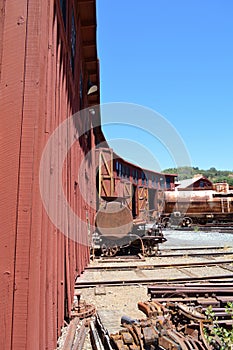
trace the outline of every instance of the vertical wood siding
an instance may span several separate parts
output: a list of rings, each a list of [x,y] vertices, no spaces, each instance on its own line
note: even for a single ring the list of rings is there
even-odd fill
[[[59,1],[25,0],[0,0],[0,73],[1,93],[0,97],[1,115],[0,121],[1,125],[0,151],[1,159],[1,195],[0,210],[1,214],[0,255],[1,290],[0,295],[0,349],[28,349],[54,349],[65,317],[69,316],[72,301],[75,279],[83,270],[89,261],[89,248],[66,237],[50,221],[42,205],[39,186],[39,169],[42,152],[51,134],[59,124],[79,109],[79,83],[73,79],[70,67],[69,54],[69,40],[64,41],[64,31],[59,10]],[[77,141],[68,154],[63,171],[63,184],[66,197],[70,204],[84,220],[88,219],[93,224],[95,209],[87,206],[78,190],[73,187],[78,180],[79,167],[88,149],[88,144],[82,149]],[[95,187],[94,158],[86,171],[91,173],[88,179],[80,179],[82,188],[88,192],[88,200],[95,202]],[[75,75],[78,80],[81,66],[85,83],[87,79],[87,72],[82,57],[82,41],[80,29],[77,27],[78,38],[77,45],[78,59],[75,64]],[[81,226],[76,222],[70,222],[66,212],[59,205],[59,198],[57,198],[56,218],[68,218],[67,226],[77,228],[77,236],[85,236],[88,242],[88,227],[81,232]],[[69,0],[67,8],[70,12],[73,1]],[[94,144],[94,135],[91,131],[91,144]],[[60,157],[58,150],[61,145],[57,145],[56,156]],[[84,97],[84,107],[88,100]],[[68,15],[67,28],[70,20]]]

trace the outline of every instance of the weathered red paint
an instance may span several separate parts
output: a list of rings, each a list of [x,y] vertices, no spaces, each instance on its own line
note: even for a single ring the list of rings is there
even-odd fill
[[[89,247],[74,242],[66,237],[50,222],[42,204],[39,188],[39,168],[41,155],[45,145],[56,126],[79,109],[79,77],[82,69],[83,87],[87,85],[88,75],[94,83],[98,83],[98,65],[95,42],[96,21],[95,14],[95,1],[67,1],[67,9],[66,32],[63,24],[59,1],[50,1],[46,4],[41,0],[0,0],[0,67],[1,93],[0,97],[1,113],[0,119],[2,136],[0,140],[1,168],[1,203],[0,266],[1,280],[0,303],[0,326],[1,332],[0,349],[52,349],[56,347],[56,341],[65,317],[69,315],[73,294],[75,279],[83,270],[89,259]],[[80,164],[89,146],[85,143],[82,149],[78,142],[73,146],[64,166],[63,183],[65,195],[73,208],[75,206],[81,217],[86,218],[93,224],[95,208],[89,208],[74,187]],[[76,48],[77,56],[73,78],[70,66],[70,28],[72,7],[73,5],[77,36]],[[88,192],[96,179],[90,163],[90,176],[87,184],[86,179],[80,180],[82,188]],[[99,95],[95,94],[88,99],[85,90],[83,94],[83,108],[99,102]],[[59,202],[57,208],[57,218],[66,217],[66,212],[60,212]],[[96,143],[97,137],[91,130],[91,144]],[[80,232],[80,228],[77,224],[77,234],[87,236],[87,232]],[[92,47],[82,45],[92,40]]]

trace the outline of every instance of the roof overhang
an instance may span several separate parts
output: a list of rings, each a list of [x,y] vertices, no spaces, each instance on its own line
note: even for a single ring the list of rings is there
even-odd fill
[[[99,63],[97,53],[96,32],[97,28],[96,13],[96,0],[76,0],[77,5],[80,18],[81,26],[82,44],[84,60],[85,66],[88,73],[88,77],[92,84],[97,85],[98,89],[95,93],[88,95],[88,103],[91,107],[91,105],[96,105],[100,103],[100,97],[99,74]]]

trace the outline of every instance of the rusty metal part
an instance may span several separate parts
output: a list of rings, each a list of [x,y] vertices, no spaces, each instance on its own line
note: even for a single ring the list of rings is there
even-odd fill
[[[191,227],[191,226],[193,222],[193,220],[189,217],[184,217],[181,222],[181,226],[184,227]]]
[[[128,346],[126,345],[125,344],[123,336],[120,334],[114,334],[110,336],[110,338],[112,342],[113,343],[115,348],[118,350],[128,350]],[[133,339],[132,342],[129,344],[133,344]],[[128,334],[130,335],[129,332]]]
[[[71,317],[77,317],[80,319],[82,319],[90,317],[94,315],[96,311],[95,306],[91,304],[87,304],[83,301],[81,302],[79,301],[75,303],[74,304],[73,308],[71,312]]]
[[[164,228],[170,227],[171,226],[171,222],[169,218],[170,217],[166,217],[162,218],[162,219],[161,223]]]
[[[142,348],[140,344],[141,341],[142,340],[138,338],[138,334],[134,332],[134,330],[133,325],[127,324],[126,323],[122,325],[128,330],[128,331],[131,335],[134,341],[134,342],[139,348],[140,349]]]
[[[182,334],[178,333],[173,329],[167,329],[166,332],[167,335],[174,341],[180,345],[180,349],[183,350],[193,350],[193,349],[190,344],[187,340]]]
[[[65,341],[62,350],[71,350],[73,345],[75,335],[77,327],[80,321],[78,317],[75,317],[70,323],[68,329]]]
[[[96,215],[95,221],[99,232],[103,235],[113,239],[117,238],[121,238],[128,234],[132,229],[133,223],[133,219],[131,211],[126,206],[119,202],[116,201],[112,202],[106,202],[104,206],[100,208]]]
[[[135,320],[131,320],[132,322],[130,325],[129,320],[126,319],[127,322],[123,323],[125,329],[120,331],[119,334],[111,335],[112,340],[117,347],[117,349],[135,349],[141,350],[146,349],[150,349],[150,346],[158,346],[158,337],[159,333],[154,326],[153,322],[150,320],[143,320],[139,322],[135,323]],[[127,345],[129,347],[124,347]]]
[[[195,256],[193,257],[200,256],[208,256],[231,255],[233,254],[233,251],[221,251],[211,252],[189,251],[186,250],[186,251],[185,255],[184,252],[179,253],[179,251],[177,248],[178,253],[174,253],[166,252],[164,254],[162,250],[161,252],[161,256],[166,257],[173,257],[188,256]]]
[[[204,329],[204,325],[202,321],[201,320],[199,325],[200,329],[200,338],[202,341],[204,345],[207,350],[211,350],[213,349],[212,346],[209,345],[205,336]]]
[[[143,255],[147,257],[154,256],[156,255],[159,249],[158,247],[159,239],[154,238],[148,238],[144,237],[142,238],[143,246]]]
[[[138,302],[138,309],[146,314],[147,317],[151,317],[160,316],[163,314],[162,307],[163,306],[159,303],[155,301],[150,301],[152,302]]]
[[[101,247],[101,254],[106,257],[114,257],[117,253],[119,251],[119,247],[116,245],[110,246],[109,248],[106,244],[102,244]]]
[[[152,299],[163,298],[179,297],[183,298],[188,297],[204,298],[213,297],[213,298],[220,297],[225,297],[229,296],[229,301],[233,300],[232,294],[233,296],[233,283],[229,284],[228,282],[227,286],[219,286],[215,287],[214,285],[210,284],[205,284],[205,286],[197,285],[188,286],[184,284],[182,285],[174,285],[166,286],[168,285],[152,286],[148,286],[148,292],[151,296]]]
[[[177,303],[177,305],[176,305],[179,310],[179,312],[183,314],[190,319],[195,320],[193,321],[198,321],[202,320],[202,322],[209,322],[209,320],[207,320],[206,316],[198,311],[194,308],[186,305],[182,303]]]
[[[104,346],[103,345],[99,335],[93,321],[91,321],[90,324],[90,334],[92,346],[94,350],[105,350]]]
[[[112,350],[112,346],[110,342],[110,339],[108,331],[104,326],[102,322],[101,321],[99,314],[97,313],[95,316],[95,326],[98,333],[100,337],[102,343],[105,349],[106,350]]]
[[[128,345],[133,344],[133,338],[131,334],[125,330],[122,330],[118,333],[121,335],[124,342],[124,344]]]
[[[161,337],[160,337],[158,342],[159,346],[161,346],[163,349],[180,350],[180,345],[178,344],[170,338],[168,336],[164,335]]]
[[[78,334],[75,340],[73,345],[72,350],[83,350],[84,346],[85,339],[87,334],[89,330],[89,321],[85,320],[84,321],[81,326],[79,330],[78,329]]]
[[[87,288],[94,287],[98,285],[108,286],[112,285],[110,286],[116,285],[114,286],[128,285],[143,284],[156,283],[161,284],[167,282],[174,282],[172,283],[178,282],[183,283],[187,282],[204,281],[204,282],[213,280],[211,281],[215,282],[223,279],[226,280],[232,280],[233,278],[233,272],[232,274],[222,275],[212,275],[197,277],[179,277],[163,278],[163,275],[159,278],[145,278],[129,279],[122,281],[122,279],[116,280],[92,281],[94,282],[86,281],[77,281],[76,284],[76,288]]]
[[[153,345],[157,345],[158,343],[158,337],[157,333],[152,325],[149,326],[143,327],[142,326],[142,331],[144,343],[147,346]]]
[[[219,305],[213,307],[218,319],[217,323],[232,328],[233,321],[216,299],[219,292],[220,298],[226,298],[228,302],[231,293],[233,285],[228,283],[226,287],[220,283],[220,284],[213,287],[209,282],[203,285],[187,285],[183,284],[175,285],[167,285],[148,287],[148,289],[154,297],[158,295],[161,297],[147,301],[138,303],[138,308],[146,314],[147,318],[142,320],[136,320],[129,317],[122,317],[121,323],[123,327],[118,333],[110,335],[113,348],[119,350],[153,350],[157,349],[176,350],[220,350],[220,341],[217,336],[212,337],[212,343],[208,344],[203,332],[208,332],[210,335],[215,323],[206,317],[205,312],[208,305],[217,303]],[[106,349],[112,349],[107,346]],[[106,338],[110,337],[106,334]]]
[[[93,266],[89,266],[85,269],[90,271],[101,270],[107,270],[105,269],[112,270],[127,270],[142,269],[151,270],[155,268],[165,268],[190,267],[222,265],[221,266],[223,269],[226,263],[227,267],[228,270],[228,264],[232,264],[232,259],[230,260],[226,260],[204,261],[206,260],[196,262],[184,263],[186,262],[178,263],[172,263],[172,265],[167,263],[168,264],[144,264],[138,265],[137,262],[146,261],[140,254],[137,256],[120,256],[114,259],[106,258],[102,258],[97,261],[101,264],[104,263],[104,267],[103,265]],[[135,262],[135,264],[127,265],[121,265],[121,263],[128,262],[132,262],[130,261]],[[107,263],[111,263],[111,262],[115,262],[119,263],[115,266],[108,266]],[[233,255],[233,251],[231,254]]]

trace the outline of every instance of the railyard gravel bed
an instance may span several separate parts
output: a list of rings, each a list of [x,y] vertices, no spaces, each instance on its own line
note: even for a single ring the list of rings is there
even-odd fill
[[[143,285],[139,284],[131,286],[124,285],[120,286],[100,286],[89,288],[81,288],[81,298],[89,303],[94,304],[101,317],[105,317],[109,322],[108,331],[114,333],[120,330],[121,317],[125,315],[135,319],[141,319],[145,318],[144,314],[138,310],[137,303],[140,301],[145,301],[149,299],[147,292],[147,285]],[[163,258],[157,257],[145,259],[144,264],[154,264],[159,262],[165,263],[164,259],[166,259],[166,263],[173,265],[174,262],[188,262],[197,261],[199,258],[190,258],[185,256],[181,258]],[[209,275],[209,268],[200,268],[197,270],[194,269],[188,273],[198,274],[201,276]],[[178,270],[168,270],[166,272],[166,277],[170,278],[174,278],[174,273],[177,274],[182,273]],[[223,272],[218,266],[211,267],[211,273],[218,275]],[[86,339],[84,350],[91,350],[92,348],[90,342],[89,335]],[[108,278],[116,278],[118,272],[113,270],[114,271],[108,271]],[[164,274],[164,270],[156,269],[158,274]],[[129,263],[124,263],[124,265],[130,265],[130,261]],[[151,275],[155,272],[151,269]],[[224,256],[220,258],[224,261]],[[226,256],[226,260],[230,257]],[[95,265],[95,262],[91,263]]]
[[[228,260],[233,259],[233,254],[228,255],[233,249],[233,235],[221,235],[196,232],[186,234],[175,231],[167,231],[165,234],[169,241],[162,245],[161,251],[165,253],[168,249],[179,251],[179,247],[181,247],[182,256],[172,257],[166,257],[158,256],[150,258],[139,259],[134,261],[121,261],[119,258],[118,262],[105,262],[98,259],[91,261],[89,266],[94,269],[97,274],[92,276],[93,282],[101,276],[100,270],[96,270],[101,266],[112,267],[117,267],[113,270],[108,272],[108,279],[119,279],[121,267],[136,265],[134,272],[139,278],[144,273],[136,268],[145,265],[152,267],[151,273],[153,274],[153,269],[152,265],[162,265],[167,264],[172,266],[174,263],[189,264],[207,261]],[[132,318],[140,319],[144,318],[144,314],[138,310],[137,303],[140,301],[145,301],[149,299],[147,292],[147,285],[143,285],[139,283],[135,285],[109,286],[100,286],[89,288],[84,288],[80,289],[81,295],[81,300],[85,300],[89,304],[93,304],[96,308],[98,312],[109,320],[109,331],[114,332],[119,331],[121,318],[124,314]],[[198,246],[198,240],[200,245],[207,247],[209,253],[218,251],[222,253],[221,257],[209,255],[205,257],[201,256],[188,256],[188,252],[192,251],[192,246]],[[189,268],[189,274],[198,274],[202,276],[208,275],[210,268],[212,273],[217,275],[224,274],[223,270],[217,266],[209,267]],[[166,269],[166,278],[173,278],[175,273],[182,273],[177,269]],[[90,342],[89,335],[87,335],[83,350],[92,350]],[[160,268],[156,266],[156,275],[164,274],[164,269]],[[80,282],[85,279],[86,270],[80,278]],[[186,267],[182,267],[182,272],[187,271]],[[61,342],[58,350],[62,349]],[[64,327],[63,333],[67,332]],[[226,256],[223,252],[227,252]],[[118,267],[120,271],[117,271]]]
[[[143,316],[142,312],[137,310],[137,301],[144,301],[148,299],[147,292],[147,285],[141,285],[139,281],[138,285],[130,286],[125,285],[119,286],[101,286],[89,288],[84,288],[80,289],[81,294],[81,298],[96,306],[97,310],[119,310],[123,313],[133,317],[138,317]],[[162,257],[145,258],[145,262],[137,262],[138,266],[143,265],[150,266],[148,265],[170,264],[171,266],[175,263],[189,263],[203,261],[203,258],[193,257],[187,257],[184,255],[183,257],[161,258]],[[223,275],[228,274],[228,272],[217,266],[208,267],[182,268],[182,271],[188,270],[195,275],[204,276],[210,272],[217,275]],[[180,275],[180,271],[177,269],[160,269],[156,266],[156,275],[162,277],[165,273],[167,278],[174,278],[174,274]],[[113,270],[105,271],[104,272],[109,279],[113,279],[118,278],[122,271]],[[233,262],[233,255],[227,255],[225,256],[221,256],[221,260],[229,260],[231,257]],[[92,275],[97,281],[100,276],[100,272],[96,271],[98,273],[93,275],[90,271],[90,279]],[[103,265],[96,261],[94,261],[89,264],[96,267]],[[140,278],[141,270],[134,269],[134,273]],[[155,272],[153,269],[146,272],[153,277]],[[124,266],[130,266],[132,262],[119,263]],[[117,268],[118,263],[111,263],[110,266]],[[81,278],[81,282],[85,277],[85,271]],[[217,260],[217,257],[213,257],[213,260]],[[96,280],[92,280],[93,284]],[[128,271],[129,275],[132,272]]]

